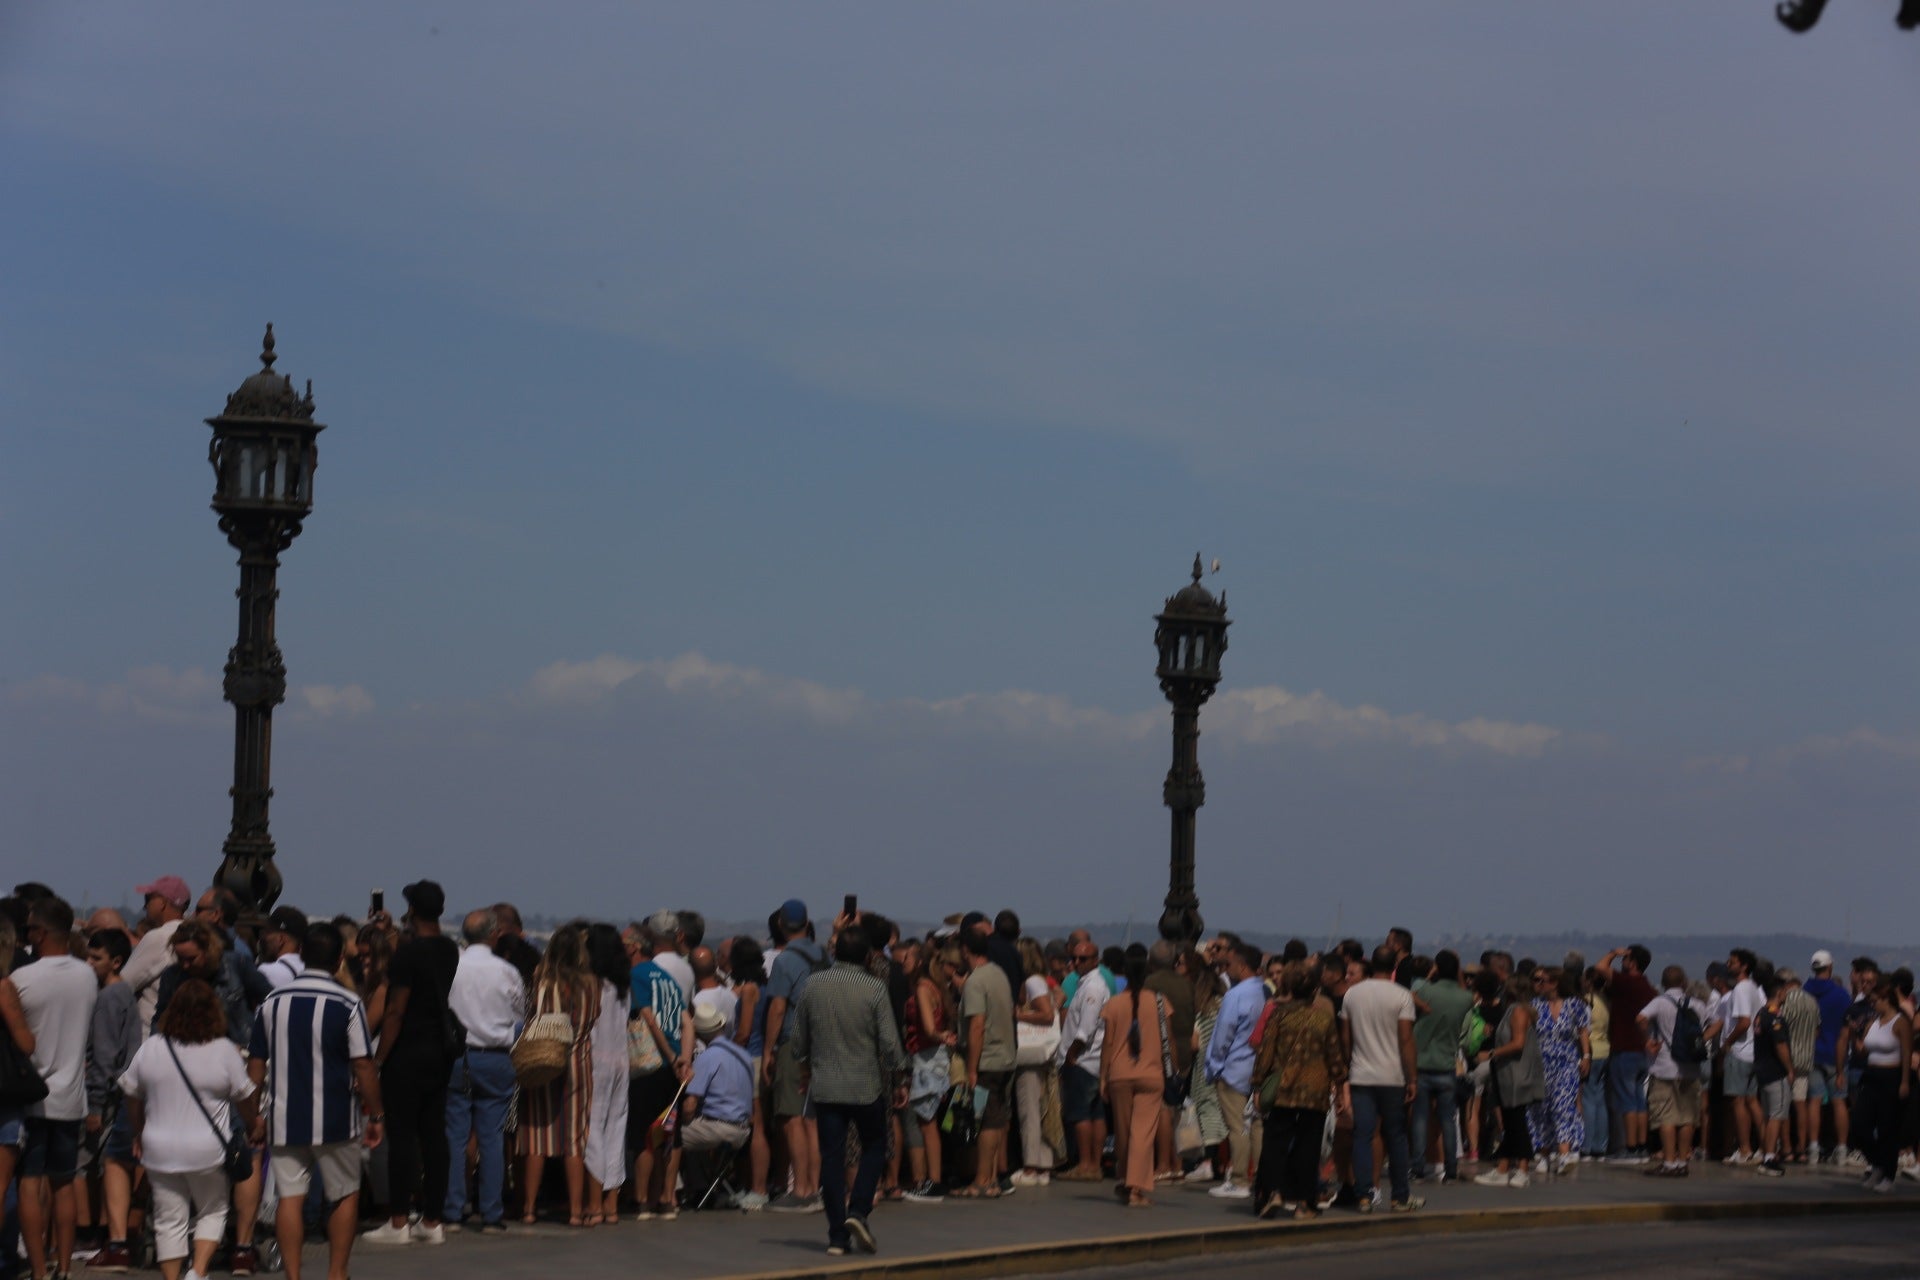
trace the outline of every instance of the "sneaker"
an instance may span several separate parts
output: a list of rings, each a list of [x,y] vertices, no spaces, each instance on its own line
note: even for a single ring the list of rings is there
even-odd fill
[[[1863,1152],[1857,1149],[1851,1149],[1839,1148],[1836,1153],[1836,1162],[1852,1168],[1867,1168],[1868,1161]],[[1844,1150],[1844,1155],[1839,1154]]]
[[[1895,1183],[1894,1179],[1877,1174],[1867,1184],[1867,1190],[1877,1194],[1888,1194],[1894,1189]]]
[[[1359,1197],[1358,1202],[1355,1206],[1356,1210],[1363,1214],[1371,1214],[1381,1202],[1382,1198],[1379,1189],[1376,1188]]]
[[[1002,1175],[997,1181],[997,1186],[1002,1197],[1013,1194],[1020,1186],[1008,1175]]]
[[[394,1226],[390,1223],[383,1223],[377,1227],[364,1231],[359,1237],[362,1242],[374,1245],[410,1245],[414,1239],[413,1231],[410,1225]]]
[[[1524,1188],[1530,1185],[1531,1180],[1526,1170],[1522,1169],[1514,1172],[1508,1180],[1508,1185],[1513,1188]]]
[[[867,1223],[864,1218],[851,1216],[847,1219],[847,1229],[854,1247],[861,1252],[869,1254],[875,1253],[877,1248],[875,1240]]]
[[[938,1204],[944,1201],[946,1194],[944,1187],[932,1181],[927,1181],[906,1191],[903,1196],[908,1202],[928,1204]]]
[[[1234,1182],[1229,1179],[1210,1189],[1208,1194],[1215,1198],[1235,1200],[1251,1199],[1252,1191],[1244,1185]]]
[[[1920,1164],[1907,1162],[1899,1165],[1898,1170],[1898,1176],[1905,1177],[1912,1180],[1920,1181]]]
[[[767,1195],[749,1190],[738,1194],[735,1199],[735,1207],[743,1211],[752,1212],[763,1210],[768,1206],[769,1200]]]
[[[1442,1172],[1432,1178],[1437,1185],[1456,1185],[1462,1181],[1461,1175],[1456,1172]]]
[[[1784,1177],[1785,1169],[1775,1157],[1769,1157],[1761,1161],[1756,1171],[1763,1176],[1775,1178]]]
[[[445,1234],[444,1225],[437,1224],[430,1227],[423,1223],[415,1223],[410,1227],[414,1242],[429,1245],[441,1245],[445,1243]]]
[[[1723,1165],[1730,1167],[1737,1167],[1751,1162],[1755,1157],[1737,1150],[1722,1159]]]
[[[1605,1162],[1609,1164],[1622,1165],[1640,1164],[1644,1162],[1642,1158],[1631,1151],[1624,1150],[1616,1154],[1605,1158]]]
[[[829,1243],[826,1249],[827,1256],[836,1257],[844,1256],[848,1251],[847,1246],[836,1243]]]
[[[1205,1161],[1203,1161],[1185,1174],[1184,1181],[1194,1183],[1206,1183],[1214,1181],[1217,1176],[1212,1165]]]
[[[259,1261],[256,1248],[252,1244],[242,1245],[236,1244],[231,1251],[230,1264],[230,1273],[237,1277],[249,1277],[254,1275],[258,1268]]]
[[[814,1211],[818,1205],[818,1197],[801,1198],[789,1191],[770,1201],[766,1206],[768,1211],[780,1213],[809,1213]]]
[[[1404,1201],[1394,1202],[1391,1206],[1391,1213],[1406,1213],[1416,1211],[1423,1207],[1425,1203],[1424,1199],[1419,1197],[1411,1197]]]
[[[1510,1175],[1490,1169],[1477,1175],[1473,1180],[1476,1185],[1492,1187],[1510,1185]]]
[[[504,1219],[480,1223],[479,1229],[483,1235],[505,1235],[509,1231],[506,1223]]]
[[[128,1272],[132,1269],[132,1255],[125,1241],[108,1243],[96,1253],[89,1265],[91,1269],[116,1274]]]
[[[676,1220],[680,1212],[678,1204],[672,1201],[668,1201],[657,1207],[654,1211],[655,1220],[669,1221]],[[817,1197],[815,1203],[819,1203]]]
[[[1822,1160],[1822,1148],[1818,1142],[1810,1142],[1806,1148],[1805,1157],[1808,1164],[1817,1166]]]

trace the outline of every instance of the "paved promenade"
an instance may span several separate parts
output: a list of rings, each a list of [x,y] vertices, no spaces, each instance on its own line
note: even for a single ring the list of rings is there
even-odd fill
[[[1428,1206],[1414,1215],[1363,1215],[1333,1210],[1314,1224],[1257,1223],[1246,1203],[1212,1199],[1201,1186],[1162,1188],[1152,1211],[1120,1209],[1106,1185],[1060,1184],[993,1202],[885,1205],[872,1218],[880,1254],[827,1258],[823,1216],[716,1211],[683,1214],[676,1222],[624,1221],[616,1226],[573,1231],[561,1226],[514,1227],[505,1237],[453,1231],[444,1247],[356,1248],[353,1273],[362,1280],[488,1276],[493,1280],[538,1280],[626,1276],[642,1267],[650,1280],[813,1272],[984,1275],[1127,1263],[1284,1244],[1382,1239],[1404,1232],[1497,1230],[1616,1221],[1657,1221],[1733,1213],[1775,1220],[1792,1215],[1920,1211],[1920,1184],[1903,1180],[1891,1196],[1870,1195],[1852,1173],[1795,1170],[1782,1180],[1712,1167],[1683,1181],[1644,1179],[1636,1168],[1583,1165],[1576,1176],[1539,1182],[1521,1191],[1464,1185],[1423,1188]],[[308,1268],[320,1263],[319,1250],[308,1247]]]

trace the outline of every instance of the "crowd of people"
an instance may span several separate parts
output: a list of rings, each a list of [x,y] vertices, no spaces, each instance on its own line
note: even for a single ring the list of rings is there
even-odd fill
[[[536,943],[511,903],[477,906],[445,934],[446,894],[431,880],[406,886],[404,914],[314,920],[286,905],[249,930],[231,893],[165,876],[143,887],[138,921],[104,909],[83,920],[46,886],[23,885],[0,903],[0,1196],[17,1191],[17,1228],[32,1280],[64,1276],[78,1257],[94,1270],[125,1271],[150,1256],[170,1280],[256,1272],[266,1249],[298,1280],[304,1240],[325,1238],[329,1280],[344,1280],[354,1246],[434,1246],[459,1224],[485,1234],[552,1216],[580,1230],[700,1208],[825,1214],[829,1253],[873,1252],[875,1203],[991,1200],[1060,1181],[1111,1184],[1119,1205],[1147,1210],[1165,1183],[1198,1183],[1266,1218],[1419,1210],[1422,1181],[1518,1189],[1597,1160],[1641,1166],[1650,1178],[1683,1178],[1706,1153],[1772,1178],[1794,1163],[1856,1168],[1871,1192],[1919,1174],[1912,974],[1857,957],[1839,981],[1829,952],[1813,953],[1806,978],[1739,949],[1695,979],[1636,946],[1546,963],[1489,950],[1470,968],[1450,949],[1423,956],[1400,928],[1371,950],[1351,938],[1316,953],[1297,940],[1270,954],[1228,932],[1197,945],[1101,946],[1084,930],[1046,942],[1024,935],[1017,914],[967,912],[918,937],[851,900],[822,928],[796,898],[770,913],[764,934],[709,940],[699,912],[662,910],[627,927],[576,919]]]

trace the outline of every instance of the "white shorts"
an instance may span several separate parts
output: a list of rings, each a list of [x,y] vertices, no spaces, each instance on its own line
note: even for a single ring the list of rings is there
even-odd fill
[[[360,1143],[351,1140],[336,1143],[271,1149],[270,1162],[277,1195],[283,1199],[297,1199],[305,1196],[309,1190],[312,1171],[318,1168],[326,1201],[334,1205],[359,1191],[362,1167]]]

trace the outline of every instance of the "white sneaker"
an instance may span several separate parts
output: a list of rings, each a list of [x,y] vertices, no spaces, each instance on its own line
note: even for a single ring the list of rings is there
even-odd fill
[[[1475,1176],[1472,1180],[1476,1185],[1494,1187],[1511,1185],[1510,1180],[1511,1175],[1490,1169]]]
[[[1513,1188],[1526,1188],[1530,1183],[1530,1178],[1525,1169],[1514,1171],[1506,1184]]]
[[[381,1245],[410,1245],[414,1239],[412,1228],[408,1225],[394,1226],[389,1221],[362,1233],[360,1239],[368,1244]]]
[[[1735,1167],[1753,1162],[1756,1157],[1745,1154],[1736,1149],[1721,1161],[1725,1166]]]
[[[1203,1161],[1185,1175],[1184,1181],[1192,1183],[1205,1183],[1214,1181],[1216,1176],[1213,1168],[1210,1163]]]
[[[413,1241],[417,1243],[432,1245],[443,1245],[445,1241],[444,1225],[427,1226],[423,1223],[414,1223],[410,1228]]]
[[[1867,1189],[1871,1192],[1878,1194],[1888,1194],[1894,1189],[1895,1183],[1893,1179],[1887,1178],[1876,1173],[1875,1177],[1867,1184]]]
[[[1822,1147],[1817,1141],[1808,1144],[1806,1151],[1806,1160],[1809,1166],[1818,1165],[1822,1160]]]
[[[1857,1168],[1866,1168],[1869,1162],[1863,1153],[1858,1148],[1846,1150],[1844,1157],[1837,1157],[1838,1162],[1842,1163],[1848,1167]]]
[[[1230,1178],[1221,1182],[1219,1186],[1211,1188],[1208,1193],[1211,1197],[1236,1200],[1242,1200],[1251,1198],[1252,1193],[1250,1188],[1242,1184],[1235,1183]]]

